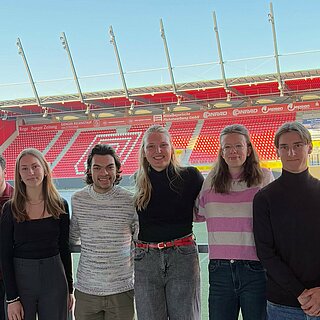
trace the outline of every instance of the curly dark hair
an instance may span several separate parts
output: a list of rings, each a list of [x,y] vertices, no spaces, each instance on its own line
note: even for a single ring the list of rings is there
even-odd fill
[[[93,148],[88,156],[87,161],[87,163],[85,175],[85,181],[88,185],[93,184],[92,175],[90,171],[92,163],[93,156],[96,155],[109,155],[113,157],[115,162],[116,168],[116,179],[114,183],[115,185],[120,183],[118,182],[120,182],[122,178],[120,175],[122,171],[121,170],[121,162],[119,157],[114,149],[114,148],[109,145],[105,144],[98,144],[93,147]]]

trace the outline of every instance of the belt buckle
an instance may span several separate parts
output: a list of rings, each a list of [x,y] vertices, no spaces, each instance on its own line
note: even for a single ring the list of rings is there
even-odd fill
[[[160,250],[166,248],[166,243],[164,242],[159,243],[157,244],[157,248]]]

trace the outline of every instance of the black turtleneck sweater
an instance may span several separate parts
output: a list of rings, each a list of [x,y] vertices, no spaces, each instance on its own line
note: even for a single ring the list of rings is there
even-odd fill
[[[258,257],[266,269],[268,277],[267,286],[267,297],[269,301],[286,306],[301,307],[297,299],[304,290],[320,286],[320,181],[310,175],[308,170],[295,174],[283,170],[280,177],[256,194],[253,204],[253,214],[254,232]]]
[[[171,167],[159,172],[150,168],[149,175],[152,187],[151,198],[145,210],[138,211],[139,221],[139,232],[138,239],[147,242],[160,242],[180,238],[192,233],[193,211],[195,201],[200,191],[203,181],[203,177],[199,171],[193,167],[185,167],[181,173],[181,177],[175,175]]]

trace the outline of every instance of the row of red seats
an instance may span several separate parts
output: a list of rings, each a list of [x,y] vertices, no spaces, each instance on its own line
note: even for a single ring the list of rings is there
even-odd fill
[[[105,143],[110,144],[114,147],[121,158],[123,166],[123,174],[130,175],[136,171],[138,164],[138,155],[144,131],[148,128],[148,125],[139,125],[123,128],[123,133],[117,133],[116,129],[83,130],[81,131],[72,130],[60,131],[54,130],[45,132],[27,133],[20,133],[5,151],[4,154],[8,163],[8,168],[7,173],[8,179],[13,179],[14,162],[17,156],[24,148],[32,146],[43,152],[50,163],[54,165],[53,169],[54,177],[58,178],[79,177],[83,176],[85,169],[85,164],[87,156],[93,146],[98,143]],[[189,161],[190,165],[211,163],[216,159],[219,148],[219,134],[223,127],[232,123],[233,119],[212,119],[204,121],[199,134],[195,136],[195,129],[198,123],[197,121],[189,122],[167,124],[175,147],[177,149],[183,150],[192,149],[191,155]],[[284,122],[294,120],[295,114],[282,115],[258,117],[237,118],[237,122],[246,126],[251,134],[253,142],[259,154],[261,160],[271,160],[276,158],[273,142],[274,134],[277,128]]]

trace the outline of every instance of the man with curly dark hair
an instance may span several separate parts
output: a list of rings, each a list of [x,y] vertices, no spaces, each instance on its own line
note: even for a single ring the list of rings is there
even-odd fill
[[[118,185],[121,178],[121,162],[115,151],[110,145],[98,144],[91,151],[87,159],[86,178],[87,186],[73,195],[71,200],[72,206],[72,213],[70,235],[70,243],[77,244],[81,243],[81,252],[77,275],[75,295],[76,299],[75,310],[75,316],[77,320],[104,319],[112,318],[111,315],[117,315],[117,319],[132,320],[134,316],[132,242],[133,236],[137,231],[137,220],[131,193]]]

